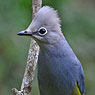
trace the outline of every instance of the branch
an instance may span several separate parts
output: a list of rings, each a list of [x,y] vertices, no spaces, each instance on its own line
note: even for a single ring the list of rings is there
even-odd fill
[[[19,91],[15,88],[12,89],[13,94],[16,95],[30,95],[31,89],[32,88],[32,84],[34,77],[34,73],[36,66],[38,58],[39,48],[39,47],[36,42],[32,39],[31,40],[30,47],[27,60],[26,69],[24,75],[23,82],[22,80],[21,90]],[[41,7],[42,3],[42,0],[32,0],[32,18],[34,18],[34,17],[38,11]]]

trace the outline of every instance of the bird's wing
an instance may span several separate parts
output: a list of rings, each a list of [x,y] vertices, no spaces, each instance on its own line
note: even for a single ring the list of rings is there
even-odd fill
[[[84,76],[82,67],[81,64],[78,68],[78,78],[76,82],[76,86],[75,87],[77,91],[77,94],[74,95],[84,95],[85,92],[84,87]]]

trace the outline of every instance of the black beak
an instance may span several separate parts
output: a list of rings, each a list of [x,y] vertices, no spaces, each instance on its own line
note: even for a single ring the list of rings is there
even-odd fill
[[[32,32],[29,32],[25,30],[26,31],[22,31],[17,34],[17,35],[22,36],[32,36]]]

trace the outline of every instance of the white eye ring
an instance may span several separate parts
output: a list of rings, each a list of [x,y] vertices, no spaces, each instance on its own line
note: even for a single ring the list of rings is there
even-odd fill
[[[40,27],[38,31],[39,35],[43,35],[47,34],[47,29],[43,27],[41,27],[41,29]]]

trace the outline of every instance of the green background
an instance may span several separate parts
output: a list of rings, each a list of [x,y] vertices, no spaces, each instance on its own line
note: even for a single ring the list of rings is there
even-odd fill
[[[30,42],[30,38],[25,37],[21,37],[17,36],[17,33],[22,30],[26,29],[30,23],[32,19],[32,1],[30,0],[0,0],[0,95],[12,95],[11,90],[11,88],[15,87],[19,89],[20,89],[20,87],[25,69],[25,68],[27,57]],[[79,59],[82,64],[84,70],[85,76],[85,83],[86,95],[95,95],[95,48],[95,1],[93,0],[43,0],[43,5],[48,5],[54,7],[57,11],[58,9],[58,13],[62,21],[62,31],[70,45]],[[33,82],[33,84],[32,95],[39,95],[38,87],[37,82],[36,75],[35,73],[35,78]]]

